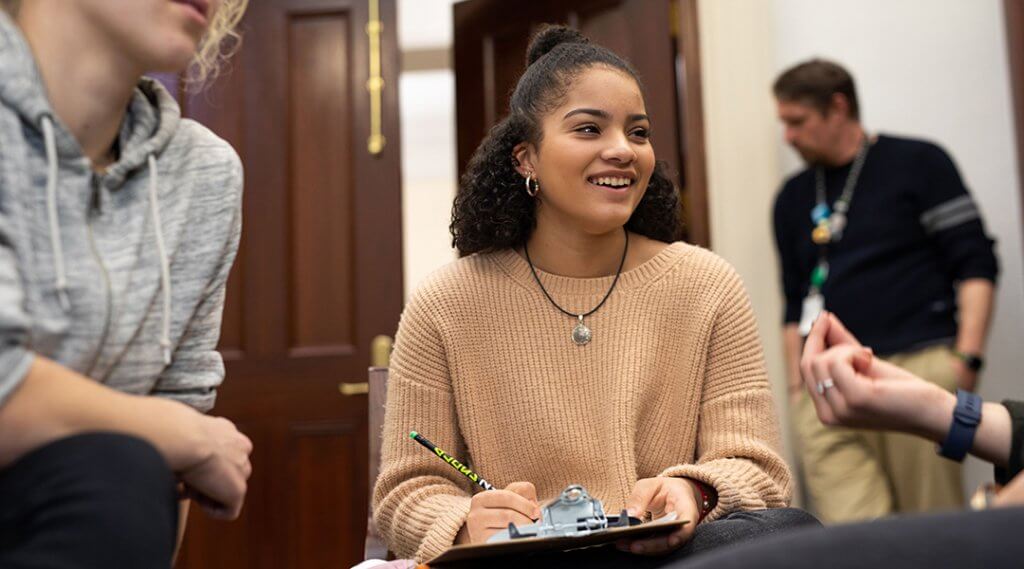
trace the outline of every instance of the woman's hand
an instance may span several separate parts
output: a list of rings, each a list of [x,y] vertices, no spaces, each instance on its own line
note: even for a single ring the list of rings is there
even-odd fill
[[[948,428],[955,397],[940,388],[894,365],[874,357],[869,348],[864,348],[832,313],[823,312],[808,335],[801,360],[801,373],[820,420],[827,425],[905,431],[935,439]]]
[[[684,526],[670,534],[654,537],[620,542],[618,546],[620,550],[647,555],[662,555],[683,546],[692,536],[699,518],[701,497],[700,492],[695,483],[685,478],[656,477],[638,480],[626,504],[626,508],[630,516],[643,518],[648,511],[654,520],[671,513],[677,513],[677,519],[690,521]]]
[[[992,504],[995,507],[1007,507],[1024,506],[1024,475],[1018,474],[1001,490],[998,493],[995,497]]]
[[[468,543],[472,544],[483,543],[494,534],[507,528],[509,523],[519,526],[532,523],[540,517],[541,513],[535,487],[531,482],[515,482],[510,484],[503,490],[491,490],[478,493],[472,498],[470,511],[466,522],[456,539],[456,543]]]

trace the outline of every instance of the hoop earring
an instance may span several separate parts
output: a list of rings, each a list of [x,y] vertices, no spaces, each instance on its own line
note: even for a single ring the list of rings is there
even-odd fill
[[[534,179],[532,173],[526,177],[525,182],[526,193],[531,197],[536,197],[539,192],[540,187],[538,181]]]

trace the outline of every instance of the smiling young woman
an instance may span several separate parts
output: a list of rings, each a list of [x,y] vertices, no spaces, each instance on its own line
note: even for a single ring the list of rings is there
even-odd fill
[[[214,73],[223,44],[245,9],[245,0],[21,0],[0,2],[0,383],[0,567],[169,567],[177,539],[179,497],[193,497],[213,516],[232,519],[240,513],[250,472],[251,442],[226,419],[207,416],[225,372],[216,348],[227,276],[236,254],[241,225],[242,168],[233,148],[200,125],[182,118],[175,100],[156,82],[141,76],[150,71],[182,72],[191,64],[193,81],[200,82]]]
[[[581,484],[612,513],[626,507],[635,515],[675,513],[692,522],[673,535],[619,545],[631,553],[582,553],[594,567],[636,563],[635,553],[662,555],[664,561],[717,545],[814,520],[802,512],[783,508],[789,499],[790,475],[779,453],[779,433],[750,304],[740,279],[729,265],[710,252],[675,241],[679,233],[677,193],[656,160],[642,86],[629,63],[566,27],[548,27],[537,34],[528,52],[528,66],[511,97],[510,114],[493,129],[470,162],[455,199],[451,229],[461,259],[435,273],[420,286],[403,313],[392,360],[381,471],[373,497],[376,521],[394,552],[424,561],[455,543],[480,543],[502,528],[536,519],[540,505],[570,484]],[[467,460],[500,489],[472,495],[470,486],[448,467],[406,439],[412,429]]]

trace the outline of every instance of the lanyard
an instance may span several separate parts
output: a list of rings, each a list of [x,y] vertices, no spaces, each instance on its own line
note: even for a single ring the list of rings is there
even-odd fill
[[[828,252],[828,245],[839,241],[847,224],[847,213],[858,180],[865,162],[870,145],[870,138],[865,132],[863,141],[844,183],[843,190],[840,196],[835,202],[832,209],[827,204],[824,166],[818,165],[815,170],[816,204],[811,213],[811,219],[815,226],[811,235],[813,242],[819,246],[818,263],[811,273],[809,294],[818,294],[828,276],[829,268],[827,256]]]

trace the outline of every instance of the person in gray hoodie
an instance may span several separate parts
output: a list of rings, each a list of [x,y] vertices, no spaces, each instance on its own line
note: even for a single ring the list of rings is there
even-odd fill
[[[242,168],[234,149],[201,125],[181,118],[178,104],[159,83],[141,76],[148,71],[181,71],[193,63],[200,77],[209,71],[222,41],[245,11],[245,0],[0,0],[0,505],[0,567],[169,567],[178,536],[178,498],[192,497],[213,516],[232,519],[240,513],[250,472],[251,442],[226,419],[207,416],[224,375],[223,361],[216,350],[228,274],[236,254],[241,228]]]

